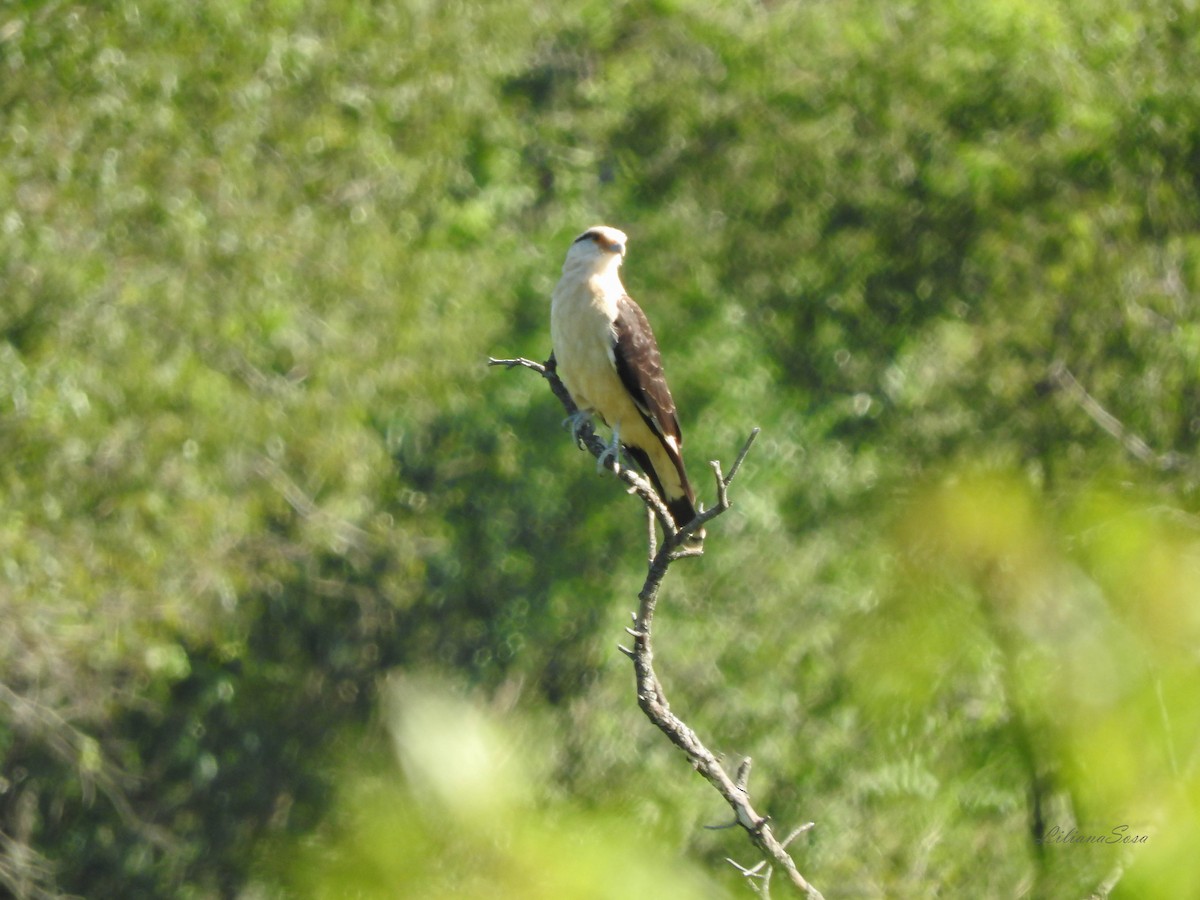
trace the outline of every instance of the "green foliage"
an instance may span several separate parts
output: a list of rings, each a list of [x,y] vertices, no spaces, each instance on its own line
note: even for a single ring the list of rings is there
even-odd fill
[[[384,695],[387,727],[396,759],[366,759],[359,747],[331,817],[299,847],[279,847],[268,865],[283,874],[290,896],[311,897],[379,896],[552,898],[650,896],[672,898],[723,896],[705,877],[647,851],[646,833],[631,835],[619,810],[581,809],[564,798],[539,804],[534,770],[545,767],[539,749],[546,739],[529,740],[542,729],[526,727],[520,744],[499,723],[434,680],[409,678],[391,683]],[[375,751],[378,742],[368,739],[365,745]]]
[[[696,870],[744,892],[724,856],[751,861],[738,832],[702,829],[726,816],[717,799],[638,715],[617,641],[643,572],[642,512],[570,445],[556,403],[534,375],[485,369],[487,355],[548,356],[547,302],[570,236],[601,220],[632,235],[625,282],[655,322],[681,415],[692,476],[711,503],[706,459],[730,459],[752,425],[765,429],[701,560],[672,572],[659,616],[657,651],[672,703],[717,750],[755,756],[753,794],[781,827],[818,822],[794,847],[801,870],[831,896],[1085,896],[1180,897],[1198,892],[1187,852],[1196,839],[1196,454],[1200,424],[1200,337],[1192,300],[1200,286],[1200,21],[1184,2],[703,4],[163,3],[17,3],[0,10],[0,573],[0,885],[15,896],[486,895],[713,894]],[[430,683],[404,701],[428,717],[427,734],[409,731],[379,685],[396,670],[469,686],[470,707]],[[1151,453],[1137,460],[1055,376],[1060,364]],[[1124,824],[1146,844],[1035,843],[1036,833],[1107,835]],[[421,753],[455,756],[476,741],[477,761],[442,769]],[[531,769],[496,761],[533,742]],[[509,711],[498,727],[479,708]]]

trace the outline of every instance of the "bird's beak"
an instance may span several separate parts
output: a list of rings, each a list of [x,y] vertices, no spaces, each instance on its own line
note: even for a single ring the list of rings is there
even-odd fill
[[[618,241],[613,241],[608,246],[608,250],[621,256],[624,256],[625,252],[625,248],[624,244]]]

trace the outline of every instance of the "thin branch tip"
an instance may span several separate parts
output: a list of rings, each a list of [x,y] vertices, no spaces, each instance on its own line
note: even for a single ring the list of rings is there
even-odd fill
[[[502,366],[507,369],[511,369],[515,367],[521,367],[528,368],[544,376],[547,376],[547,368],[544,364],[525,358],[520,357],[516,358],[497,358],[488,356],[488,366]]]
[[[747,789],[752,763],[752,758],[748,756],[744,757],[737,770],[735,784],[744,791]]]
[[[725,830],[736,827],[739,824],[736,818],[729,823],[714,825],[703,825],[702,827],[707,830]]]
[[[746,441],[738,455],[725,480],[727,485],[730,483],[737,474],[742,464],[756,439],[761,432],[761,427],[755,426],[751,431]]]
[[[781,843],[781,846],[786,849],[789,844],[793,842],[795,838],[815,827],[815,822],[809,822],[795,828]]]
[[[764,877],[758,874],[767,864],[766,860],[762,860],[753,866],[748,868],[741,865],[731,858],[726,857],[726,861],[739,870],[744,876],[751,877]]]

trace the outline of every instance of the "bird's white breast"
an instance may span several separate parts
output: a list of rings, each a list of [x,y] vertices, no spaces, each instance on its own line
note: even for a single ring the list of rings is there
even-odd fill
[[[613,327],[616,315],[616,298],[593,278],[574,279],[565,274],[553,295],[551,310],[551,334],[559,376],[580,408],[594,410],[611,423],[605,407],[613,407],[609,395],[621,388],[612,357],[612,348],[615,337]]]

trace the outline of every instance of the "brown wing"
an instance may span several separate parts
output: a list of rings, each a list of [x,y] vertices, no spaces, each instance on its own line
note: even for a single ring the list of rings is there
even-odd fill
[[[664,375],[660,351],[647,318],[641,308],[627,295],[618,300],[617,317],[614,323],[615,340],[613,359],[620,379],[653,431],[661,436],[675,438],[675,452],[681,447],[681,435],[674,402]]]
[[[644,449],[630,446],[625,447],[642,470],[646,473],[665,502],[676,524],[682,527],[696,517],[695,494],[687,477],[681,453],[682,439],[675,406],[663,372],[660,352],[646,316],[639,306],[626,295],[617,303],[617,316],[613,326],[615,338],[612,354],[614,363],[622,383],[650,428],[661,442],[677,472],[684,494],[679,497],[669,496],[648,452]],[[696,536],[701,540],[704,536],[701,530]]]

